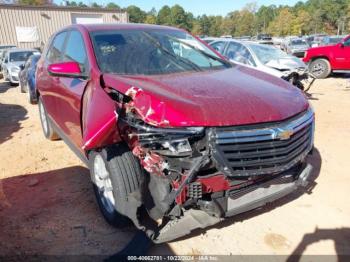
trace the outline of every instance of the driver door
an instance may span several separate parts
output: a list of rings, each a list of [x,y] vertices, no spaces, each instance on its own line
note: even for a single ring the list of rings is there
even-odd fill
[[[56,109],[58,113],[56,117],[56,121],[60,128],[67,137],[76,147],[81,148],[82,144],[81,113],[81,102],[83,93],[88,82],[88,79],[65,77],[61,76],[56,78],[57,95],[55,98]],[[78,63],[83,74],[89,75],[89,63],[85,46],[85,43],[82,34],[76,30],[70,30],[68,34],[65,47],[63,51],[62,60],[64,62],[76,62]]]

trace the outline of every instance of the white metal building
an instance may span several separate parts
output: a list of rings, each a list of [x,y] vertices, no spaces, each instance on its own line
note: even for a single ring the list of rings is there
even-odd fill
[[[0,4],[0,45],[13,44],[19,47],[41,47],[55,31],[65,26],[76,23],[128,23],[128,15],[125,11],[121,11],[113,9],[87,8],[59,6],[34,6],[16,5]]]

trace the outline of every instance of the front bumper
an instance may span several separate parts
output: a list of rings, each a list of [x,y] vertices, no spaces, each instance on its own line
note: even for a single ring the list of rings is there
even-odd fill
[[[171,220],[163,226],[153,240],[156,243],[161,243],[173,240],[188,234],[192,231],[199,228],[205,228],[213,225],[229,217],[261,207],[268,203],[272,202],[289,194],[301,187],[307,187],[309,183],[309,179],[313,168],[310,164],[306,164],[298,174],[293,173],[288,171],[272,179],[257,185],[254,185],[238,191],[237,193],[233,193],[227,192],[224,203],[227,208],[226,209],[221,217],[214,216],[211,214],[202,210],[196,209],[190,209],[185,211],[183,216],[179,219]],[[208,202],[207,208],[211,209]]]
[[[19,74],[17,73],[9,73],[9,79],[11,83],[17,83],[15,84],[19,83]]]

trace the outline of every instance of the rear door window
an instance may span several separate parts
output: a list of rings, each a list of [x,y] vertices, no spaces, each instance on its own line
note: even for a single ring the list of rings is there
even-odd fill
[[[46,57],[49,63],[57,63],[62,61],[62,54],[66,37],[67,36],[67,32],[63,32],[56,35],[49,49]]]

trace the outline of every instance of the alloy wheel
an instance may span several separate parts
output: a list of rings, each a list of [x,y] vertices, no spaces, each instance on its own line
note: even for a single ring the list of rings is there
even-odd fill
[[[109,172],[107,171],[105,163],[101,155],[96,155],[95,159],[94,160],[94,177],[95,185],[97,186],[99,195],[103,206],[106,210],[107,212],[112,213],[115,211],[115,199],[114,199],[112,183],[111,181]]]

